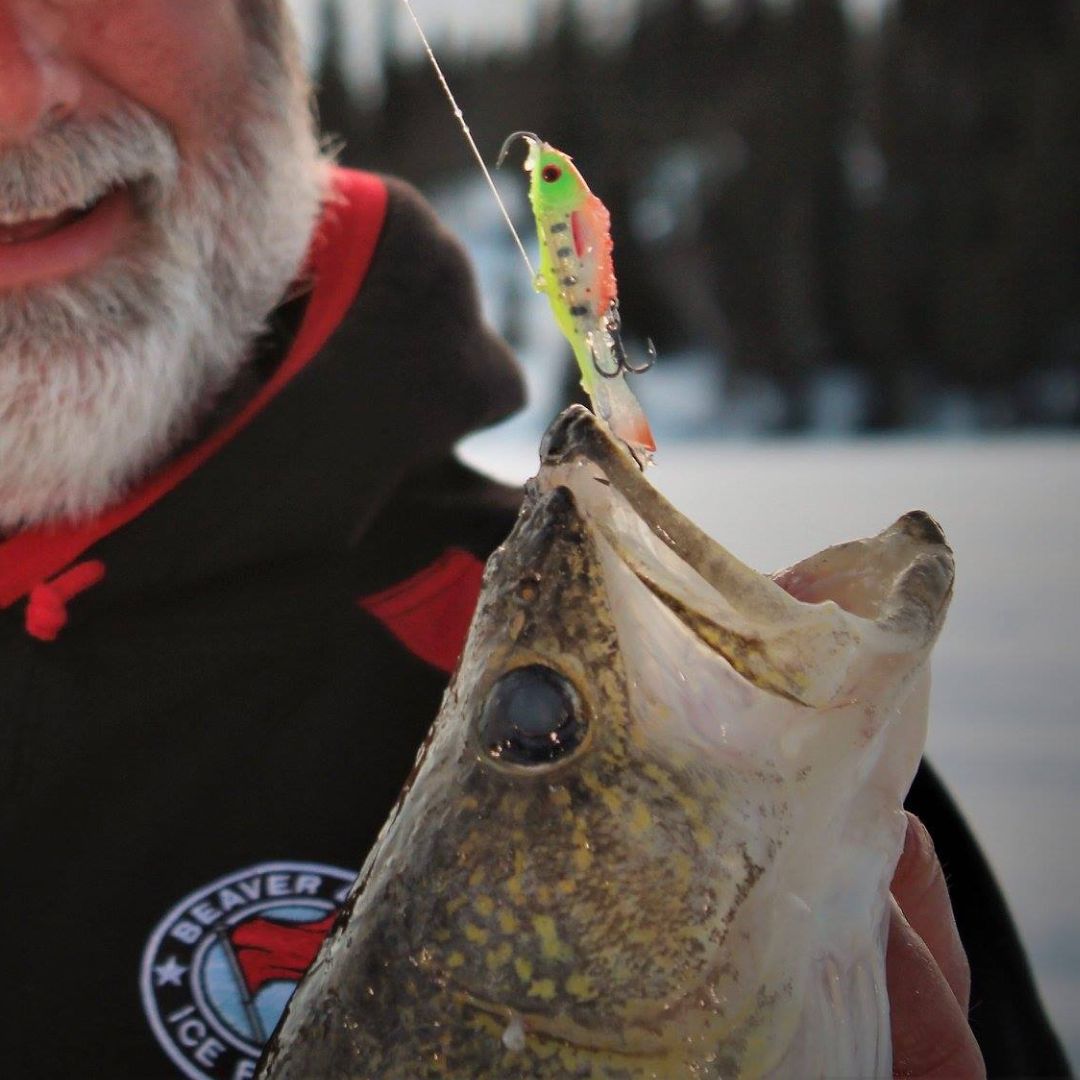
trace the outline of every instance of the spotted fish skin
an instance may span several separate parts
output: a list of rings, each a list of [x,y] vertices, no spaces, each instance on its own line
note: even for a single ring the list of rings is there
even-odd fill
[[[669,506],[589,412],[574,408],[551,428],[521,518],[486,570],[481,600],[460,665],[410,782],[371,854],[339,921],[291,1002],[260,1068],[264,1079],[589,1078],[886,1076],[891,1067],[883,950],[888,882],[903,838],[902,796],[917,764],[926,727],[926,660],[951,596],[952,558],[939,529],[926,515],[909,514],[877,537],[827,550],[772,580],[745,567]],[[485,725],[498,689],[512,675],[543,669],[569,687],[575,737],[550,757],[523,764],[495,753]]]

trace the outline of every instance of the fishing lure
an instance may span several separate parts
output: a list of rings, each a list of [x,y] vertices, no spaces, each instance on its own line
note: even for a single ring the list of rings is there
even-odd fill
[[[501,165],[515,139],[524,139],[529,147],[524,169],[531,175],[529,194],[540,243],[540,268],[533,285],[547,296],[557,323],[572,347],[581,373],[581,384],[602,420],[626,443],[642,466],[650,461],[656,445],[644,411],[624,378],[627,372],[637,373],[650,367],[656,353],[649,343],[649,359],[641,365],[631,364],[621,340],[616,278],[613,263],[609,212],[600,199],[591,192],[571,158],[530,132],[515,132],[504,143],[497,162]]]
[[[541,268],[537,275],[444,73],[409,0],[402,0],[464,135],[511,232],[537,290],[546,293],[559,326],[569,341],[582,374],[581,382],[598,415],[629,448],[642,468],[650,463],[656,445],[644,412],[625,379],[625,372],[641,372],[650,366],[656,354],[650,343],[648,361],[638,367],[631,364],[621,341],[616,279],[613,267],[609,212],[590,190],[569,157],[529,132],[516,132],[507,139],[497,161],[501,164],[514,140],[524,138],[530,146],[524,168],[532,175],[530,194],[540,242]]]

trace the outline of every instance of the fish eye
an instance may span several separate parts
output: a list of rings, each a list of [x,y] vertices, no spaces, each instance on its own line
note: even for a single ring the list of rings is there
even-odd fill
[[[543,168],[541,175],[545,182],[551,184],[556,183],[562,177],[563,173],[562,169],[558,165],[550,164]]]
[[[491,688],[479,719],[479,734],[485,750],[495,760],[510,764],[530,766],[554,763],[581,745],[586,728],[578,694],[570,682],[555,671],[542,665],[531,665],[514,669],[501,677]]]

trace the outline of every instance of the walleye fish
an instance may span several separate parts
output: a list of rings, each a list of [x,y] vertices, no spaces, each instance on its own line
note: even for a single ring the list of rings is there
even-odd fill
[[[655,492],[628,452],[583,408],[571,408],[548,431],[519,522],[490,562],[463,657],[417,766],[323,949],[295,994],[261,1064],[261,1078],[400,1080],[503,1078],[681,1078],[891,1076],[891,1042],[884,965],[888,886],[905,834],[901,802],[920,758],[927,723],[928,659],[951,597],[954,560],[939,528],[924,512],[909,513],[879,535],[828,549],[773,577],[757,574],[709,538]]]

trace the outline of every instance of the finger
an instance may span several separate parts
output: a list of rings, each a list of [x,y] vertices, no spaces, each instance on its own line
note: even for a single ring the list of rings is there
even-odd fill
[[[893,877],[891,890],[907,921],[929,950],[952,990],[965,1015],[969,1005],[971,980],[969,963],[959,935],[943,871],[928,830],[917,817],[908,812],[908,824],[903,851]]]
[[[886,980],[890,1002],[894,1077],[924,1080],[982,1080],[986,1073],[980,1050],[968,1023],[966,1013],[928,948],[893,901],[886,957]]]

